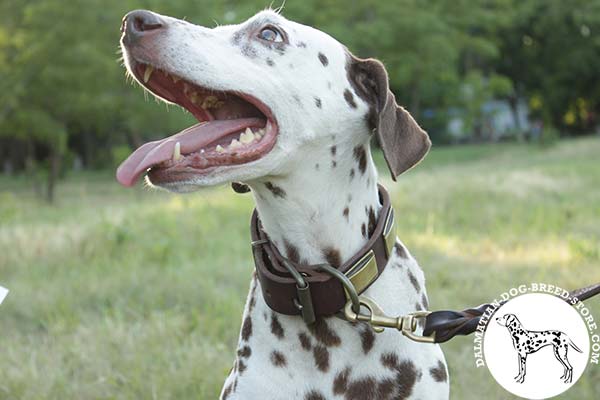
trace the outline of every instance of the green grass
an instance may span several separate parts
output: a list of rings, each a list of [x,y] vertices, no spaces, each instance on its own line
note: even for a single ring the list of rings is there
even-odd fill
[[[248,224],[252,203],[251,197],[237,195],[225,187],[190,195],[174,195],[143,189],[125,190],[112,180],[112,173],[73,175],[59,185],[57,205],[50,207],[36,200],[23,178],[0,178],[0,283],[12,291],[0,308],[0,398],[17,399],[117,398],[122,399],[215,398],[233,360],[242,309],[251,272]],[[566,140],[548,148],[512,145],[478,146],[435,149],[420,166],[401,177],[396,185],[384,176],[384,182],[392,190],[399,222],[398,233],[425,269],[432,309],[453,309],[479,304],[520,283],[543,281],[574,288],[600,280],[600,139]],[[493,381],[486,369],[475,369],[471,338],[460,338],[443,346],[450,366],[453,399],[512,398]],[[600,368],[589,368],[577,385],[561,398],[594,400],[600,392]],[[587,303],[600,320],[600,299]]]

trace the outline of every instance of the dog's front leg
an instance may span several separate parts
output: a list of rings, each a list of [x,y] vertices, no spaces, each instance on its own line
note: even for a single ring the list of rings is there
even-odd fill
[[[514,380],[519,381],[521,377],[522,371],[521,355],[519,353],[518,355],[518,372],[517,376],[514,377]]]
[[[520,353],[519,358],[519,379],[516,381],[519,383],[523,383],[525,378],[526,372],[526,359],[527,355],[521,355]]]

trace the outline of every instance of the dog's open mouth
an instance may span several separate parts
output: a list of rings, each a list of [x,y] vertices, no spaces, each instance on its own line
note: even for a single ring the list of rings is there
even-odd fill
[[[196,117],[199,123],[165,139],[146,143],[133,152],[117,169],[117,181],[126,186],[133,186],[140,176],[147,172],[152,182],[157,184],[186,180],[193,176],[210,171],[217,167],[242,164],[259,159],[270,151],[275,143],[277,134],[277,125],[269,108],[257,99],[247,94],[211,90],[196,85],[166,71],[157,69],[147,64],[137,63],[131,67],[137,79],[150,91],[169,102],[174,103],[184,108]]]

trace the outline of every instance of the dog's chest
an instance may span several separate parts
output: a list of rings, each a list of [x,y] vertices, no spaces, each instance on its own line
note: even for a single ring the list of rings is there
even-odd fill
[[[389,330],[377,335],[367,324],[351,324],[335,317],[321,319],[313,326],[307,327],[300,318],[278,314],[269,309],[261,295],[258,281],[253,279],[243,318],[236,358],[233,368],[225,383],[222,394],[222,399],[306,399],[315,400],[335,398],[354,399],[447,398],[448,392],[447,371],[442,353],[437,345],[427,345],[414,343],[405,338],[398,332]],[[401,244],[398,244],[383,275],[365,293],[379,303],[382,308],[391,314],[403,314],[428,307],[422,271]]]

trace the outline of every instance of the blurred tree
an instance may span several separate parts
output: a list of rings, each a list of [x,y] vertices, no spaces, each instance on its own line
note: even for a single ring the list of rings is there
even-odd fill
[[[496,69],[514,81],[517,96],[524,97],[537,96],[539,112],[546,125],[554,125],[564,131],[579,133],[589,133],[598,125],[600,108],[600,80],[597,75],[600,68],[600,2],[583,0],[561,1],[515,0],[511,6],[513,16],[511,23],[502,29],[496,37],[502,54]]]
[[[499,97],[508,99],[515,109],[518,98],[532,99],[533,112],[545,121],[567,131],[588,132],[597,126],[600,103],[600,81],[596,76],[600,66],[600,2],[581,0],[567,2],[539,0],[401,0],[390,2],[371,0],[288,0],[283,14],[287,17],[330,33],[357,55],[378,57],[386,64],[397,100],[410,110],[438,141],[444,135],[448,108],[459,108],[464,111],[466,122],[478,133],[483,103]],[[0,3],[0,126],[0,156],[35,175],[47,177],[46,197],[50,198],[60,165],[77,156],[87,168],[114,165],[125,152],[123,146],[133,147],[148,139],[159,137],[193,123],[194,119],[176,107],[165,113],[164,106],[145,100],[141,90],[131,90],[118,59],[119,26],[122,16],[131,9],[146,8],[208,26],[240,22],[272,3],[264,0],[183,0],[167,2],[159,0],[74,0],[68,3],[60,0],[5,0]]]
[[[467,73],[465,77],[461,92],[457,99],[457,104],[464,108],[464,123],[467,131],[472,132],[475,140],[489,140],[493,137],[490,129],[485,129],[484,123],[486,114],[483,105],[495,98],[507,96],[513,91],[511,81],[505,77],[493,74],[485,78],[480,71],[472,70]]]
[[[0,5],[2,24],[0,31],[0,71],[7,79],[0,80],[0,135],[11,137],[25,143],[28,150],[27,163],[31,173],[36,174],[38,167],[44,169],[47,180],[46,199],[52,200],[59,167],[69,148],[81,157],[85,166],[110,163],[110,146],[121,139],[117,136],[125,135],[132,144],[142,141],[141,135],[157,134],[188,118],[182,112],[170,113],[174,118],[166,118],[163,112],[158,113],[155,106],[144,101],[140,93],[134,93],[125,85],[124,71],[117,61],[116,53],[119,35],[119,20],[129,7],[121,2],[93,0],[71,2],[68,7],[61,0],[30,1],[17,0]],[[45,162],[39,164],[34,160],[44,153]]]
[[[464,85],[468,83],[465,79],[468,71],[477,70],[491,76],[496,81],[502,78],[491,66],[499,59],[500,52],[494,36],[500,29],[508,24],[512,15],[508,8],[509,0],[478,2],[463,0],[436,0],[432,1],[406,0],[387,2],[372,0],[345,2],[342,7],[337,0],[311,1],[286,3],[286,15],[296,14],[303,21],[326,31],[339,38],[357,55],[377,57],[384,62],[390,76],[390,83],[398,101],[405,106],[428,128],[436,128],[428,125],[429,120],[420,116],[424,109],[433,109],[441,111],[460,105]],[[435,129],[428,129],[434,138],[441,135]],[[445,125],[441,125],[441,130],[445,130]],[[491,96],[484,96],[487,101]]]

